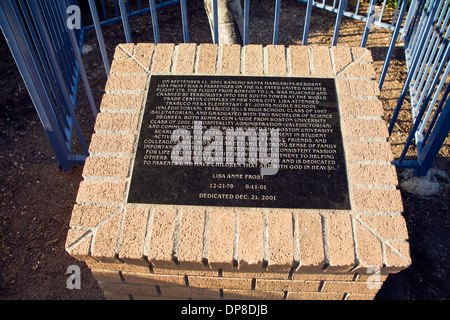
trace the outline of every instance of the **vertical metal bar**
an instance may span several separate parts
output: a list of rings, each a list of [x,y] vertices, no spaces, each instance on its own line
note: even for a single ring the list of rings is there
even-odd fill
[[[1,28],[16,63],[35,107],[37,111],[42,124],[52,145],[56,155],[63,170],[70,170],[70,165],[68,160],[69,152],[65,146],[65,140],[62,135],[61,131],[57,130],[58,122],[53,112],[50,108],[51,102],[44,87],[44,83],[37,68],[37,64],[34,60],[32,49],[27,42],[24,34],[20,27],[17,14],[13,8],[10,1],[0,1],[0,22]]]
[[[217,0],[212,0],[213,10],[213,42],[214,44],[218,44],[219,43],[219,39],[218,20],[218,5]]]
[[[386,56],[383,67],[378,84],[380,90],[381,90],[384,83],[385,77],[390,64],[390,62],[401,27],[402,23],[406,11],[407,3],[408,5],[408,0],[403,0],[402,3],[399,16],[398,17],[390,43]]]
[[[411,82],[413,74],[413,72],[408,72],[408,74],[401,92],[400,97],[398,101],[391,120],[388,129],[389,134],[391,134],[393,129],[402,105]],[[419,54],[415,54],[412,60],[412,64],[410,68],[410,70],[415,70],[415,67],[416,69],[419,62],[418,55]],[[421,44],[418,50],[422,50],[422,48],[425,42],[424,41],[426,34],[424,33],[423,32],[421,38],[419,42]],[[427,26],[431,25],[432,21],[432,19],[428,19],[427,24]],[[433,8],[434,12],[435,12],[437,8],[436,4]]]
[[[427,26],[427,27],[423,29],[427,36],[426,37],[425,42],[427,45],[420,53],[420,58],[419,58],[421,62],[420,69],[419,66],[416,70],[412,71],[414,72],[413,79],[417,79],[419,77],[423,70],[426,64],[426,56],[430,51],[432,47],[432,40],[430,43],[430,40],[435,32],[436,31],[432,31],[435,30],[434,26],[437,20],[438,21],[439,21],[438,16],[439,12],[441,9],[442,2],[441,1],[437,9],[435,13],[436,14],[430,15],[430,20],[433,22]],[[413,86],[414,90],[417,90],[419,85],[420,81],[414,81],[414,85]]]
[[[131,43],[132,41],[128,19],[127,9],[125,5],[124,0],[119,0],[119,4],[122,22],[124,30],[126,41],[127,43]],[[128,0],[127,3],[129,2]]]
[[[182,19],[183,35],[184,43],[189,43],[189,37],[188,20],[186,2],[186,0],[180,0],[181,12]]]
[[[61,43],[61,39],[58,35],[58,33],[52,19],[51,20],[50,14],[47,9],[48,9],[44,2],[44,6],[41,6],[42,13],[44,17],[45,21],[50,33],[52,42],[56,49],[59,58],[62,63],[63,67],[64,76],[67,82],[71,87],[73,94],[73,79],[70,70],[70,62],[65,58],[68,56],[67,52],[68,48],[66,47],[64,43]]]
[[[249,7],[250,5],[249,0],[244,0],[244,27],[243,44],[244,46],[248,44],[249,43],[249,39],[248,35],[249,31]]]
[[[307,0],[307,7],[305,17],[304,29],[303,32],[302,45],[307,45],[308,41],[309,31],[311,16],[312,7],[313,3],[313,0]]]
[[[97,116],[98,112],[94,99],[87,75],[84,66],[81,54],[81,51],[77,42],[76,39],[74,30],[66,29],[70,39],[73,50],[75,54],[76,60],[78,64],[79,70],[84,86],[85,91],[95,120]],[[61,2],[57,2],[62,13],[67,11],[67,6]]]
[[[408,48],[408,45],[411,33],[414,28],[415,23],[417,16],[418,18],[419,13],[422,9],[422,4],[425,0],[412,0],[411,4],[408,11],[404,26],[404,31],[402,34],[402,38],[403,36],[406,46],[404,47]]]
[[[430,123],[427,131],[424,137],[422,144],[422,146],[426,145],[431,134],[434,131],[434,127],[438,118],[440,117],[445,101],[448,99],[450,92],[450,84],[449,84],[446,89],[440,102]]]
[[[127,14],[131,12],[130,5],[130,0],[127,0],[126,3]]]
[[[58,92],[55,87],[53,76],[50,72],[45,53],[43,52],[33,24],[30,18],[28,21],[27,17],[29,17],[27,8],[21,4],[21,11],[18,7],[15,0],[12,5],[15,12],[20,14],[23,16],[18,21],[19,26],[23,32],[26,41],[30,48],[35,48],[33,49],[29,49],[32,53],[34,62],[36,63],[36,67],[41,77],[45,91],[51,102],[49,106],[58,120],[57,123],[59,130],[64,136],[66,142],[70,140],[70,130],[64,130],[71,125],[70,121],[63,112],[64,112]],[[34,11],[34,7],[30,8],[31,15],[35,15],[38,11]],[[23,18],[25,18],[25,25]]]
[[[424,120],[418,131],[418,134],[422,134],[428,120],[433,110],[433,106],[435,105],[450,71],[450,64],[448,64],[446,70],[442,76],[441,79],[440,83],[431,102],[430,107],[427,112],[424,118]],[[434,74],[435,68],[432,68],[434,69],[430,72],[430,75],[434,75],[435,79],[437,79],[442,75],[439,73]],[[439,58],[440,66],[445,64],[447,62],[448,56],[446,59],[442,60],[442,62]],[[428,92],[429,92],[435,88],[431,86],[429,89],[427,84]],[[449,46],[448,42],[445,46]],[[437,65],[435,63],[434,67]],[[421,99],[419,103],[421,103]]]
[[[44,20],[39,20],[36,18],[41,17],[41,11],[35,6],[36,2],[34,1],[29,3],[32,15],[31,17],[24,2],[24,0],[20,0],[19,2],[23,16],[28,26],[28,30],[41,63],[42,68],[44,69],[44,73],[59,109],[63,110],[65,114],[68,114],[68,109],[71,105],[71,101],[63,77],[58,81],[57,75],[61,75],[59,68],[55,62],[58,61],[56,57],[53,53],[53,47],[46,31],[46,25]],[[62,116],[63,124],[65,128],[70,127],[70,124],[66,116]],[[63,94],[64,101],[62,101],[58,92],[62,92]],[[32,24],[34,20],[35,29]],[[68,135],[66,139],[71,139]],[[40,44],[40,43],[42,43],[42,48]]]
[[[392,26],[396,25],[395,24],[395,23],[397,16],[399,8],[400,2],[401,1],[397,1],[396,6],[392,20],[391,25]]]
[[[416,88],[417,92],[421,92],[424,84],[426,74],[429,74],[429,69],[431,67],[433,58],[436,58],[431,70],[430,74],[433,74],[436,67],[436,63],[441,62],[439,61],[440,55],[436,57],[436,52],[440,43],[439,39],[440,40],[445,29],[447,25],[450,15],[450,11],[447,12],[447,8],[450,1],[447,1],[444,8],[440,8],[437,10],[441,10],[441,14],[438,19],[437,23],[434,27],[432,32],[430,29],[430,34],[432,33],[432,38],[430,42],[427,47],[426,53],[423,59],[423,62],[419,71],[418,70],[418,75],[423,74],[421,81],[413,87]],[[450,33],[450,29],[448,29],[447,34],[443,39],[448,39]],[[442,53],[443,46],[439,52]],[[447,13],[446,17],[444,17],[446,11]],[[437,29],[440,27],[439,33]]]
[[[160,37],[158,21],[156,9],[155,0],[149,0],[149,3],[151,15],[153,30],[155,44],[161,43],[160,42]]]
[[[366,22],[362,39],[360,47],[365,47],[367,42],[368,37],[372,23],[375,9],[376,4],[376,0],[371,0],[371,3],[369,7],[367,15]]]
[[[358,0],[356,6],[354,14],[357,15],[359,10],[361,0]]]
[[[105,21],[108,20],[107,12],[106,11],[106,7],[104,1],[105,0],[101,0],[101,5],[103,13],[104,19]]]
[[[113,3],[115,11],[115,16],[118,17],[119,15],[119,11],[117,5],[117,0],[113,0]]]
[[[95,29],[101,53],[104,66],[106,73],[107,76],[109,76],[110,70],[110,66],[108,57],[106,47],[104,40],[103,35],[101,28],[97,10],[96,7],[95,0],[88,0]]]
[[[414,123],[409,135],[402,153],[398,161],[401,163],[405,157],[409,147],[411,144],[412,140],[414,137],[421,122],[427,106],[431,98],[433,92],[429,92],[423,102],[421,106],[418,114],[414,121]],[[443,61],[445,61],[449,58],[450,52],[450,46],[447,46]],[[441,74],[445,64],[443,62],[440,66],[439,71],[438,69],[437,74]],[[435,77],[432,86],[434,88],[439,80],[439,77]]]
[[[47,22],[51,23],[54,28],[55,33],[55,37],[60,46],[61,53],[69,70],[75,70],[75,63],[73,59],[73,55],[71,51],[70,42],[65,33],[66,23],[65,19],[61,19],[61,12],[58,12],[55,7],[50,5],[50,3],[40,0],[41,5],[45,6],[48,12],[48,18]],[[69,73],[71,77],[71,81],[74,86],[74,74],[73,73]]]
[[[336,19],[334,31],[332,41],[332,46],[336,46],[337,44],[340,28],[341,23],[343,15],[343,12],[347,5],[347,0],[340,0],[339,5],[338,13]]]
[[[386,4],[386,0],[384,0],[382,6],[382,7],[378,21],[379,22],[383,21],[382,20],[382,19],[384,12]]]
[[[89,154],[88,148],[83,136],[83,134],[75,113],[75,102],[71,105],[68,100],[70,99],[66,91],[63,90],[61,93],[67,102],[67,109],[71,119],[73,125],[76,131],[82,148],[85,155]],[[53,52],[51,50],[50,54],[52,55],[50,60],[54,69],[58,71],[58,66],[57,66]],[[40,14],[36,9],[36,18],[38,22],[37,25],[39,25],[44,20],[38,20],[42,17],[38,15]],[[55,76],[60,84],[62,79],[59,72],[55,72]],[[96,115],[96,108],[95,108],[94,119]],[[89,92],[91,88],[88,88],[87,92]],[[76,48],[73,48],[73,51],[76,51]],[[30,5],[33,6],[33,5],[30,1]],[[91,101],[93,103],[93,97]],[[45,32],[45,30],[42,31]],[[65,29],[68,30],[70,29]],[[49,37],[44,37],[47,38]],[[95,107],[95,103],[94,106]]]
[[[431,10],[432,12],[434,6],[432,5],[431,0],[427,0],[427,2],[424,6],[422,11],[419,14],[417,18],[418,19],[417,23],[417,27],[414,27],[412,32],[411,35],[411,40],[408,47],[412,52],[416,52],[416,47],[422,43],[418,39],[422,39],[422,35],[425,31],[426,30],[427,22],[432,19],[432,17]]]
[[[281,2],[281,0],[276,0],[275,9],[274,27],[273,34],[273,40],[272,44],[274,45],[278,44],[279,23],[280,21]]]
[[[420,176],[426,175],[435,159],[447,136],[450,131],[450,99],[448,99],[440,114],[439,119],[429,139],[429,141],[419,155],[419,162],[421,163],[420,167],[416,169],[416,174]]]

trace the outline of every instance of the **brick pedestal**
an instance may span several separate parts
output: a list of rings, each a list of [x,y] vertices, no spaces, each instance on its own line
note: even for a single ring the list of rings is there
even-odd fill
[[[408,236],[405,222],[401,214],[403,208],[394,166],[381,104],[370,52],[364,48],[254,45],[243,46],[221,46],[210,44],[121,44],[117,48],[90,146],[90,156],[86,162],[66,242],[66,250],[75,257],[86,262],[109,299],[372,299],[389,273],[398,272],[410,264]],[[314,77],[332,77],[336,80],[352,211],[322,210],[237,208],[126,204],[133,162],[149,79],[152,74],[263,75]]]

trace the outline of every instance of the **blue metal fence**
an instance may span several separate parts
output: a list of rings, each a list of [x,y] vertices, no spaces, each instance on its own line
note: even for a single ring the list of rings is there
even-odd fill
[[[76,4],[76,1],[71,0],[50,2],[46,1],[27,1],[21,0],[13,1],[1,0],[0,5],[0,18],[1,28],[43,125],[63,170],[68,170],[76,163],[83,162],[88,154],[88,149],[82,134],[75,112],[78,82],[81,75],[88,97],[95,118],[97,111],[83,64],[80,51],[83,35],[82,30],[66,28],[66,14],[68,6]],[[74,128],[79,139],[83,151],[80,155],[71,153]]]
[[[395,163],[398,167],[415,168],[418,175],[426,175],[444,142],[450,130],[450,101],[449,96],[450,86],[449,81],[450,65],[449,61],[450,55],[449,39],[450,35],[450,0],[441,1],[427,0],[414,1],[408,15],[402,35],[405,43],[405,54],[408,73],[392,119],[389,126],[389,130],[391,134],[407,94],[410,95],[413,124],[402,153]],[[413,142],[417,150],[417,158],[413,160],[406,160],[406,155]]]
[[[79,30],[66,28],[68,6],[77,4],[76,0],[49,1],[0,0],[0,20],[2,29],[37,110],[63,169],[68,170],[75,162],[83,162],[88,152],[75,115],[76,95],[79,75],[83,80],[94,117],[97,113],[80,54],[84,33],[89,30],[95,29],[106,73],[109,76],[110,65],[101,27],[111,23],[122,22],[126,42],[131,43],[132,39],[128,18],[150,12],[155,44],[160,42],[157,9],[168,5],[180,4],[184,42],[189,42],[188,16],[186,0],[151,0],[147,1],[133,0],[112,0],[112,8],[103,0],[88,0],[92,22]],[[392,30],[392,37],[379,82],[381,90],[399,34],[405,42],[408,74],[389,128],[391,133],[408,91],[411,95],[414,124],[401,157],[394,163],[398,166],[416,168],[419,175],[426,174],[448,134],[450,125],[450,105],[448,81],[449,65],[449,0],[412,0],[410,6],[408,0],[397,1],[394,14],[387,18],[383,17],[387,1],[368,0],[364,2],[360,0],[354,1],[354,8],[349,10],[348,0],[297,0],[306,4],[302,44],[307,45],[312,11],[313,7],[336,13],[336,18],[332,46],[337,45],[340,28],[343,16],[365,22],[360,45],[365,47],[372,27],[376,26]],[[250,0],[244,0],[243,46],[249,44],[249,12],[258,8],[250,8]],[[275,6],[272,43],[277,45],[280,19],[281,0],[275,0]],[[74,127],[81,142],[83,154],[74,156],[71,152],[71,136]],[[219,36],[217,0],[211,0],[213,7],[213,42],[218,43]],[[405,160],[405,154],[414,140],[418,150],[417,160]]]
[[[180,3],[180,0],[159,0],[157,4],[156,4],[155,0],[149,0],[147,6],[140,0],[129,1],[119,0],[113,0],[114,14],[108,15],[105,0],[100,0],[101,14],[98,13],[96,2],[95,0],[88,0],[92,20],[92,24],[86,26],[83,30],[87,31],[95,29],[106,73],[108,76],[110,69],[109,60],[103,36],[102,27],[112,23],[114,23],[122,21],[124,33],[125,33],[125,40],[128,44],[132,42],[132,38],[128,19],[132,17],[148,13],[151,13],[152,24],[155,43],[160,43],[160,38],[156,10],[168,6]],[[187,27],[187,15],[186,0],[181,0],[181,5],[183,21],[184,41],[189,42]],[[137,7],[135,10],[130,9],[132,5]]]

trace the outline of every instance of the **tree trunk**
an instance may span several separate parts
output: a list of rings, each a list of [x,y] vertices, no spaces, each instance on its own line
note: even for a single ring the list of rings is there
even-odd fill
[[[217,0],[218,4],[218,23],[219,35],[218,44],[242,44],[243,20],[243,14],[240,0]],[[212,0],[204,0],[204,5],[208,18],[212,35],[214,35],[214,28],[213,7]]]

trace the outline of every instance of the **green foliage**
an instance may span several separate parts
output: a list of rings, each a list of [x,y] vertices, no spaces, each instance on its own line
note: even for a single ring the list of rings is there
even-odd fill
[[[387,7],[396,8],[397,4],[400,1],[394,0],[387,0],[386,3],[386,5]],[[411,0],[408,0],[409,4],[411,4]]]

